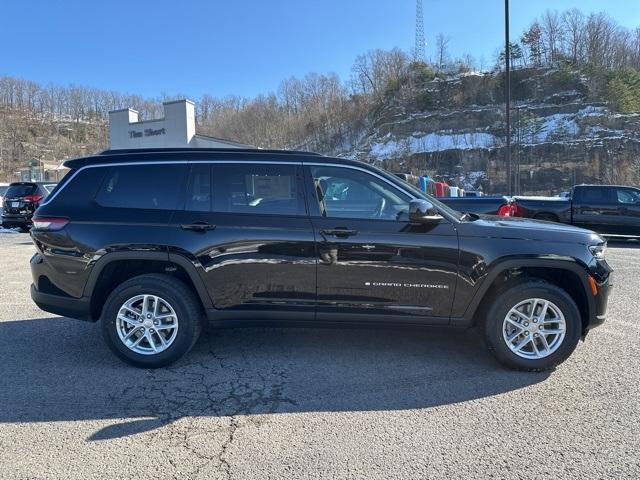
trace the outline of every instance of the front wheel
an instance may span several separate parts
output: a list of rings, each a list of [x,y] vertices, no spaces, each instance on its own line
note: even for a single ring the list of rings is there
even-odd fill
[[[497,296],[487,314],[484,331],[485,339],[489,349],[500,362],[513,369],[535,371],[551,369],[566,360],[576,348],[581,334],[581,320],[579,311],[574,301],[563,289],[544,281],[530,281],[516,285],[504,291]]]
[[[201,330],[203,312],[199,302],[192,291],[183,282],[168,275],[148,274],[132,278],[119,285],[109,296],[104,306],[101,323],[104,336],[108,344],[117,356],[126,362],[139,367],[156,368],[169,364],[179,359],[190,350],[198,338]]]

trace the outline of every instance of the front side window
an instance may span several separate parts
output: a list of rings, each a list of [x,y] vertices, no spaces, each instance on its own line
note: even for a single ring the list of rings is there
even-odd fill
[[[636,205],[640,203],[640,191],[628,188],[620,188],[616,190],[616,196],[617,202],[621,204]]]
[[[322,215],[331,218],[382,219],[408,221],[408,209],[411,198],[385,181],[373,175],[359,170],[340,167],[330,167],[312,166],[311,169],[317,197]]]
[[[145,164],[143,165],[131,165],[115,166],[110,168],[96,196],[96,201],[100,206],[119,208],[155,209],[171,210],[176,209],[182,183],[182,177],[185,166],[180,164]]]
[[[213,195],[213,201],[212,210],[216,212],[285,215],[306,215],[303,197],[298,172],[299,167],[295,165],[275,164],[259,164],[249,163],[227,164],[221,163],[212,165]]]

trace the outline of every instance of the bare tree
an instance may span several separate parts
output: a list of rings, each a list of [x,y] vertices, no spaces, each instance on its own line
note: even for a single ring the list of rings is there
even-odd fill
[[[565,11],[562,15],[562,20],[565,33],[563,37],[568,55],[574,64],[577,64],[583,55],[585,19],[584,14],[576,8]]]
[[[559,47],[562,41],[563,34],[561,17],[557,11],[547,10],[542,14],[540,24],[541,26],[542,36],[545,47],[544,51],[547,64],[551,64],[558,59]]]
[[[449,57],[448,48],[451,38],[446,36],[442,33],[438,33],[436,40],[436,60],[437,64],[436,67],[438,71],[445,70],[447,62]]]

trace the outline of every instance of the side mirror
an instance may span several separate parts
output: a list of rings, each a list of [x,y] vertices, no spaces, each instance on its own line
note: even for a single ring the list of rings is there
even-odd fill
[[[429,201],[421,199],[413,199],[409,205],[409,221],[413,224],[438,224],[443,218]]]

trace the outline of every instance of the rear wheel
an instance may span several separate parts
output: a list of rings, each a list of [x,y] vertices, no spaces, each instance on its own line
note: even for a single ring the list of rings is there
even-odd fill
[[[132,278],[119,285],[109,296],[104,307],[101,322],[104,336],[111,349],[124,361],[135,366],[150,368],[160,367],[176,361],[189,351],[198,339],[201,331],[203,313],[199,302],[192,291],[181,281],[167,275],[149,274]]]
[[[533,371],[551,369],[566,360],[575,349],[581,334],[581,322],[579,310],[567,292],[556,286],[542,281],[531,281],[518,284],[505,290],[496,297],[487,314],[484,331],[485,339],[489,349],[499,361],[510,368]]]

